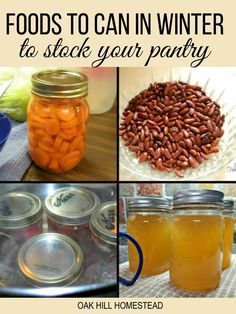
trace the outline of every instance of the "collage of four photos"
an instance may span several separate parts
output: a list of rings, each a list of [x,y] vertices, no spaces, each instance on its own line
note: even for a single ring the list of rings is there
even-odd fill
[[[234,92],[236,81],[236,68],[210,67],[191,68],[183,67],[123,68],[102,67],[98,68],[74,67],[62,68],[48,67],[0,67],[0,297],[53,297],[58,296],[146,298],[161,297],[221,297],[236,297],[236,234],[235,230],[236,208],[236,106]]]

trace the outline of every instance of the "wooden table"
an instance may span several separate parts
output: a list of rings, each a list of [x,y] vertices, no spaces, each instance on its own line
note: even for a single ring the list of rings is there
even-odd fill
[[[116,104],[110,111],[106,113],[98,115],[91,115],[89,120],[85,156],[77,167],[70,171],[64,174],[54,174],[48,173],[40,169],[33,163],[27,171],[23,178],[23,181],[49,181],[47,182],[60,181],[115,181],[117,172],[116,168],[117,166],[116,161],[117,155],[116,132],[117,128],[116,113]]]

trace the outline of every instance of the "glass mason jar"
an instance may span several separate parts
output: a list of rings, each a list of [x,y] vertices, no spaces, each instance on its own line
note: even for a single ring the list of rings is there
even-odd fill
[[[200,291],[206,291],[215,289],[220,284],[222,265],[223,237],[224,227],[224,220],[222,216],[223,200],[224,195],[222,192],[213,190],[188,190],[181,192],[174,193],[173,205],[173,215],[170,224],[170,279],[173,284],[178,287],[186,290],[199,292]]]
[[[20,245],[29,238],[35,235],[42,233],[43,230],[42,217],[43,212],[41,200],[36,196],[30,193],[20,192],[11,192],[0,197],[0,233],[7,234],[14,238]]]
[[[64,70],[48,70],[33,74],[32,79],[32,96],[28,105],[27,120],[29,151],[34,163],[41,168],[54,173],[62,173],[70,170],[78,165],[84,154],[87,123],[89,112],[89,108],[86,98],[88,91],[88,81],[86,76],[79,72],[72,72]]]
[[[223,270],[229,267],[230,267],[231,260],[232,250],[234,235],[234,218],[235,216],[233,208],[234,208],[234,201],[231,199],[224,199],[224,205],[223,214],[225,226],[224,231],[224,238],[223,255],[222,268]]]
[[[128,208],[127,231],[139,244],[142,250],[143,256],[143,266],[141,274],[148,276],[155,275],[167,271],[169,267],[169,220],[168,216],[169,204],[167,199],[162,197],[137,197],[128,199]],[[139,259],[138,255],[134,246],[132,243],[128,242],[129,264],[130,270],[135,273],[138,267]]]
[[[48,225],[48,231],[66,235],[78,241],[83,238],[87,238],[90,232],[89,223],[90,217],[93,211],[97,208],[100,203],[98,196],[93,192],[91,190],[79,187],[74,187],[70,186],[72,187],[67,187],[56,190],[52,195],[48,195],[45,200],[45,207],[47,215]]]
[[[87,257],[87,264],[91,269],[91,271],[96,269],[96,272],[99,273],[99,277],[96,281],[107,281],[107,282],[116,280],[117,276],[117,211],[117,205],[116,201],[112,201],[101,204],[101,206],[92,213],[90,221],[91,236],[90,249],[90,253]],[[103,260],[103,264],[107,265],[105,273],[98,269],[96,265],[99,260]]]

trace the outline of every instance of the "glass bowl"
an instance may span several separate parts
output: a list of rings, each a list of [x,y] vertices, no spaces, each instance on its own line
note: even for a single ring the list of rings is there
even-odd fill
[[[147,162],[139,163],[138,157],[125,146],[121,137],[119,142],[120,156],[120,172],[125,173],[125,176],[135,177],[136,180],[150,181],[165,180],[169,181],[182,180],[207,180],[207,176],[217,171],[232,161],[235,157],[236,139],[236,99],[235,95],[236,77],[236,68],[215,68],[205,67],[192,69],[183,67],[169,68],[157,67],[159,68],[124,68],[120,70],[120,121],[122,116],[123,111],[127,105],[129,100],[140,92],[148,87],[150,83],[180,80],[201,86],[208,96],[219,103],[221,107],[221,113],[225,114],[224,133],[219,145],[219,152],[208,155],[209,160],[206,160],[195,169],[191,168],[187,168],[184,172],[184,178],[177,177],[174,171],[169,172],[165,171],[162,172],[151,168]],[[120,180],[127,180],[120,175]],[[223,180],[220,177],[216,179]]]

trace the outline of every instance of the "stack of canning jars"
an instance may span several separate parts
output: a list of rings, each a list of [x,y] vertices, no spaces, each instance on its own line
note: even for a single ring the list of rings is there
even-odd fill
[[[169,270],[170,280],[176,287],[191,291],[199,292],[212,290],[218,287],[221,279],[222,270],[230,266],[234,229],[233,204],[232,200],[223,200],[224,196],[222,192],[214,190],[185,190],[174,194],[172,211],[168,204],[168,200],[163,197],[130,198],[128,201],[128,209],[127,230],[138,242],[142,248],[144,260],[142,275],[155,275],[163,272]],[[136,271],[138,263],[138,258],[131,243],[128,246],[130,267],[131,271]]]

